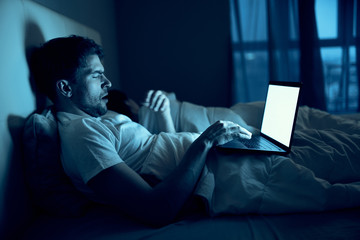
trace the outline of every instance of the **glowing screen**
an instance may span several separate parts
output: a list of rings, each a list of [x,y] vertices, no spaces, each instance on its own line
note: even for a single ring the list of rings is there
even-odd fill
[[[296,110],[300,88],[298,87],[291,86],[269,85],[268,93],[265,107],[263,120],[261,128],[262,133],[268,136],[289,147]]]

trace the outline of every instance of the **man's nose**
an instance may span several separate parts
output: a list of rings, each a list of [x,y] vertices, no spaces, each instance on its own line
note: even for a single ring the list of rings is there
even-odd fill
[[[103,87],[105,87],[110,88],[112,85],[111,81],[104,75],[103,78],[104,84],[103,82]]]

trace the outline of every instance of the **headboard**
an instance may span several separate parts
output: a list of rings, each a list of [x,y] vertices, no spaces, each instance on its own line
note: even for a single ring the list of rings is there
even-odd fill
[[[0,70],[1,74],[0,103],[0,134],[1,138],[0,151],[0,234],[13,231],[20,225],[25,223],[29,211],[21,165],[21,144],[22,128],[25,118],[35,110],[39,105],[39,100],[32,90],[29,74],[27,55],[30,49],[52,38],[74,34],[90,37],[100,44],[100,36],[98,32],[34,2],[27,0],[4,0],[0,2]]]

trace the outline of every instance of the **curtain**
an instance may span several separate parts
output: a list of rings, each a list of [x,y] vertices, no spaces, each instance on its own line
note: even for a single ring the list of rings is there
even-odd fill
[[[289,17],[288,13],[289,7],[289,2],[284,1],[280,0],[275,0],[271,1],[267,1],[268,5],[267,9],[268,15],[268,29],[269,43],[268,47],[269,57],[269,81],[297,81],[290,76],[290,67],[297,68],[297,65],[294,66],[290,64],[290,60],[291,56],[289,56],[290,52],[290,27],[292,27],[289,22]],[[296,50],[298,47],[296,45]]]
[[[306,105],[324,110],[326,110],[325,98],[324,81],[323,71],[319,45],[319,41],[317,31],[315,13],[315,0],[307,0],[305,1],[299,1],[298,7],[299,11],[299,42],[301,55],[300,62],[300,80],[302,81],[303,85],[301,96],[301,104]]]
[[[266,95],[267,85],[269,81],[299,81],[300,60],[298,39],[299,39],[297,0],[230,0],[232,35],[232,41],[234,72],[233,87],[233,96],[234,102],[263,101]]]
[[[356,19],[355,38],[356,56],[356,63],[357,75],[358,87],[357,91],[359,96],[360,90],[360,49],[360,9],[359,0],[356,0],[355,3],[355,8],[357,18]],[[358,99],[358,107],[357,111],[360,112],[360,96]]]
[[[356,99],[355,106],[360,106],[359,94],[360,90],[359,79],[355,85],[352,79],[360,77],[352,67],[354,64],[351,59],[355,56],[351,51],[356,49],[356,69],[360,69],[359,34],[359,10],[357,6],[358,0],[331,0],[334,16],[324,16],[325,22],[330,18],[335,19],[336,26],[328,25],[335,34],[330,40],[327,36],[320,38],[318,21],[321,11],[315,7],[326,7],[331,1],[319,0],[230,0],[231,18],[232,48],[234,72],[232,85],[233,95],[233,103],[238,102],[261,101],[265,99],[267,85],[269,81],[301,81],[303,85],[300,104],[336,112],[353,111],[354,99]],[[352,35],[354,20],[356,18],[356,41]]]

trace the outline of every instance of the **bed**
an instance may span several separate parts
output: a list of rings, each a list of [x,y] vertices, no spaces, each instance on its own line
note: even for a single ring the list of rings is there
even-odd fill
[[[1,202],[3,211],[1,217],[1,229],[6,239],[287,239],[360,239],[360,208],[355,206],[342,209],[275,214],[262,214],[246,213],[234,215],[230,214],[210,217],[202,213],[194,213],[183,216],[173,223],[161,228],[154,228],[138,223],[106,206],[94,205],[76,191],[63,171],[59,160],[56,124],[51,107],[41,112],[33,113],[42,107],[33,97],[27,74],[17,77],[22,80],[21,84],[28,85],[28,92],[22,96],[30,101],[29,105],[21,103],[22,111],[13,111],[14,104],[6,109],[12,117],[12,122],[9,126],[11,134],[9,138],[13,145],[10,149],[15,152],[6,160],[12,163],[6,174],[9,176],[6,187],[2,187],[2,193],[7,200]],[[230,109],[205,107],[177,100],[175,95],[170,95],[172,106],[172,114],[178,131],[201,131],[217,118],[222,118],[224,114],[229,118],[234,118],[247,124],[256,127],[260,125],[263,103],[259,102],[237,104]],[[91,37],[100,42],[100,35],[95,31],[30,1],[23,1],[12,6],[20,9],[18,14],[25,14],[27,29],[26,48],[58,36],[77,34]],[[360,120],[359,113],[338,118],[350,125],[358,125]],[[150,129],[154,126],[150,119],[145,116],[142,123]],[[53,23],[52,27],[42,25],[45,20]],[[196,117],[191,117],[187,112],[196,112]],[[28,72],[25,60],[21,66]],[[24,50],[21,59],[26,59]]]
[[[301,211],[292,213],[272,214],[255,214],[251,213],[235,214],[228,214],[212,217],[200,212],[184,215],[173,223],[161,228],[153,228],[136,222],[109,207],[96,205],[89,205],[66,180],[64,173],[60,171],[59,159],[57,155],[56,124],[50,107],[41,114],[31,114],[25,125],[25,132],[26,142],[32,143],[37,142],[37,148],[30,144],[25,144],[25,152],[27,156],[39,156],[36,158],[28,157],[26,167],[32,169],[28,182],[31,188],[32,181],[34,190],[41,188],[41,192],[37,194],[38,198],[35,198],[35,204],[46,210],[45,214],[38,215],[25,231],[24,239],[150,239],[358,239],[360,235],[360,208],[355,207],[325,211]],[[263,102],[258,102],[237,104],[231,108],[221,108],[205,107],[177,100],[174,93],[168,96],[171,100],[172,114],[176,127],[189,131],[201,131],[209,124],[225,116],[235,121],[239,114],[244,117],[239,120],[254,127],[259,127],[263,106]],[[330,118],[352,125],[358,122],[358,115],[340,117],[321,112],[328,122]],[[144,110],[140,121],[152,131],[156,132],[156,125],[151,123],[151,112]],[[301,112],[314,111],[319,116],[318,110],[305,107],[301,107]],[[51,178],[36,179],[36,177],[48,175],[51,168]],[[300,113],[299,118],[309,115]],[[57,159],[57,161],[48,162],[48,159]],[[301,119],[302,123],[311,119]],[[297,128],[303,128],[299,122]],[[56,188],[56,193],[52,192]],[[193,121],[194,117],[198,120]]]

